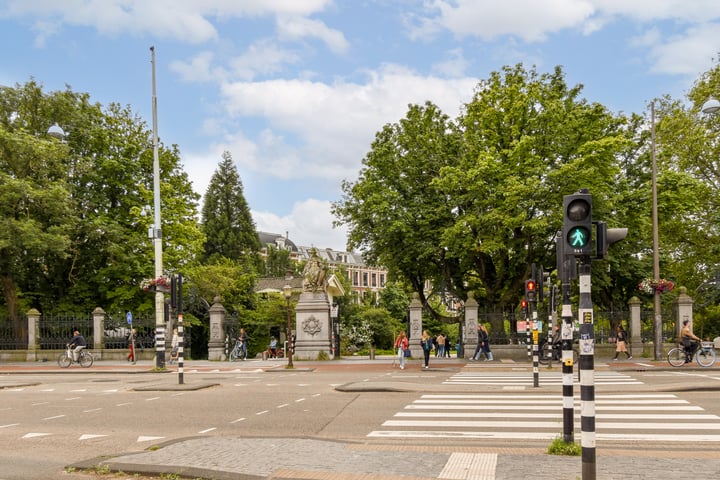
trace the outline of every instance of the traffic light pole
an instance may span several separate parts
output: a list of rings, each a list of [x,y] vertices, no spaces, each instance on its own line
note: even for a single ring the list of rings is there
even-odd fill
[[[562,279],[561,291],[562,295],[562,325],[561,332],[562,354],[562,383],[563,405],[563,441],[566,443],[574,443],[574,404],[573,381],[573,352],[572,348],[573,340],[573,321],[571,301],[571,286],[569,276]]]
[[[581,257],[579,276],[579,287],[580,293],[578,313],[580,328],[580,354],[579,358],[580,376],[581,422],[582,474],[582,480],[596,480],[596,451],[595,418],[594,351],[594,332],[593,309],[591,294],[591,261],[589,257]]]

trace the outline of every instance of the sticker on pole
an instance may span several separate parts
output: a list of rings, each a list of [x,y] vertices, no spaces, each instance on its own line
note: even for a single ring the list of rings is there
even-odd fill
[[[127,323],[131,325],[132,325],[133,319],[132,314],[129,310],[126,315]]]

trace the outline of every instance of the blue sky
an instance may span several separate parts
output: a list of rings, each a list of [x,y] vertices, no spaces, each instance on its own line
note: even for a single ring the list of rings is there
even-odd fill
[[[330,202],[340,200],[342,179],[355,180],[377,130],[404,117],[409,104],[431,101],[455,118],[479,81],[506,65],[521,63],[545,73],[562,64],[569,84],[584,84],[584,96],[617,112],[644,112],[652,99],[667,94],[681,99],[701,73],[713,67],[720,51],[720,2],[715,0],[109,0],[0,0],[0,41],[3,46],[0,64],[0,85],[11,86],[34,78],[50,91],[70,86],[74,91],[89,93],[95,102],[128,105],[152,127],[150,46],[155,46],[159,135],[164,144],[178,144],[184,165],[197,192],[202,195],[225,150],[232,152],[258,230],[288,234],[296,244],[345,249],[345,230],[332,228]]]

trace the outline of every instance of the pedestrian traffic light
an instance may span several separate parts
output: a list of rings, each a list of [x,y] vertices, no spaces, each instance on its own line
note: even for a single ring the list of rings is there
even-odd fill
[[[564,210],[563,237],[565,244],[564,254],[572,256],[589,256],[592,252],[592,198],[587,189],[581,189],[578,193],[564,196]]]
[[[536,301],[536,282],[532,279],[528,279],[525,283],[525,297],[527,301],[532,302]]]
[[[527,318],[528,308],[528,304],[527,300],[523,299],[522,301],[521,299],[521,308],[523,316],[523,318]]]

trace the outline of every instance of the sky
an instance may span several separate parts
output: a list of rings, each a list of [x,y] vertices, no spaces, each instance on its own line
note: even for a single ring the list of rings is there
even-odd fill
[[[121,0],[0,0],[0,85],[13,86],[34,79],[47,91],[66,89],[88,93],[94,102],[127,105],[152,128],[152,67],[150,46],[154,47],[159,138],[164,145],[177,144],[183,164],[196,192],[203,195],[226,150],[232,154],[258,231],[285,234],[297,245],[346,250],[346,228],[334,228],[330,205],[342,198],[342,180],[356,181],[377,131],[404,118],[410,104],[434,103],[453,119],[458,116],[479,83],[504,66],[522,63],[543,73],[562,65],[569,85],[583,84],[583,97],[619,113],[645,113],[652,99],[668,94],[681,100],[701,74],[715,67],[720,49],[720,0]]]

